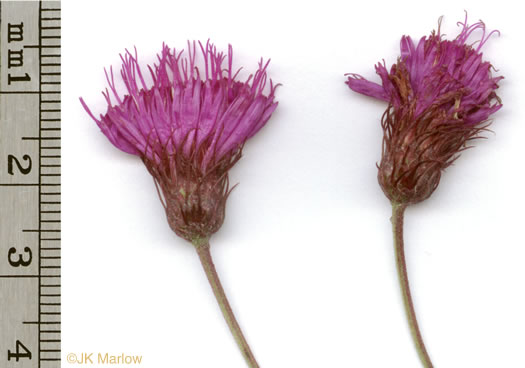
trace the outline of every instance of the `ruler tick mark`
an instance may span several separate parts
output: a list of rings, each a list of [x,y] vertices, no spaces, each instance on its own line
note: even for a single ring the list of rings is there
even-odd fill
[[[5,187],[3,186],[7,187],[12,186],[16,187],[21,186],[19,187],[30,186],[39,186],[39,183],[0,183],[0,186]]]
[[[21,231],[26,232],[33,232],[37,233],[42,232],[60,232],[60,230],[48,230],[32,229],[24,229]]]
[[[0,275],[0,278],[39,278],[39,275]]]
[[[60,49],[60,45],[25,45],[22,47],[27,48],[44,49],[52,48],[56,49]]]

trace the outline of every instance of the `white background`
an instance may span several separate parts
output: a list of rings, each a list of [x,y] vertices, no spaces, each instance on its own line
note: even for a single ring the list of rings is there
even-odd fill
[[[444,15],[442,31],[453,38],[460,31],[456,24],[468,9],[471,24],[481,18],[490,29],[500,29],[501,36],[490,39],[483,52],[504,77],[498,93],[505,106],[495,115],[491,133],[448,169],[432,198],[406,211],[406,247],[410,281],[421,328],[436,368],[525,368],[525,267],[524,200],[525,114],[521,106],[525,92],[522,14],[506,2],[454,1],[415,2],[401,1],[321,1],[311,2],[259,1],[112,1],[63,2],[63,354],[86,352],[143,355],[143,367],[232,368],[246,366],[226,326],[192,246],[174,235],[168,226],[152,180],[140,160],[113,147],[81,107],[77,97],[82,96],[97,115],[106,109],[101,91],[106,85],[102,68],[112,65],[119,70],[119,53],[136,45],[142,65],[153,61],[163,42],[185,49],[187,39],[212,40],[222,50],[233,44],[236,66],[253,71],[260,57],[271,58],[270,77],[284,85],[277,90],[279,106],[266,127],[246,145],[243,158],[231,171],[231,181],[239,184],[228,201],[226,222],[212,240],[212,255],[236,315],[261,367],[403,367],[421,367],[406,322],[396,276],[390,225],[390,208],[377,183],[375,163],[379,160],[382,134],[379,121],[386,104],[349,91],[343,73],[355,72],[377,81],[373,65],[384,58],[390,66],[398,56],[400,35],[408,34],[417,39],[437,27],[438,16]]]

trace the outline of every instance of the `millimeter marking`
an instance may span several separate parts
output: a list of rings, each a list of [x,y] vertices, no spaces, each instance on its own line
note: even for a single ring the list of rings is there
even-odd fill
[[[0,368],[60,368],[61,353],[61,144],[61,23],[60,1],[0,1]]]

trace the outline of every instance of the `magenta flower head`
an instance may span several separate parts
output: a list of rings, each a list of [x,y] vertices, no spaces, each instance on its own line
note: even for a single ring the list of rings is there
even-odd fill
[[[152,80],[151,87],[147,84],[135,54],[127,52],[122,57],[121,77],[128,92],[121,98],[117,90],[112,69],[105,74],[110,87],[103,94],[108,104],[107,112],[97,119],[81,98],[82,105],[113,145],[123,151],[140,157],[153,177],[166,212],[169,225],[176,234],[193,243],[227,322],[249,366],[254,368],[258,366],[228,303],[212,261],[209,249],[209,239],[221,226],[224,220],[226,200],[231,190],[227,172],[240,158],[244,143],[265,125],[277,106],[274,95],[277,86],[267,77],[268,62],[260,61],[257,70],[243,81],[237,78],[240,70],[233,70],[233,55],[231,45],[227,54],[217,51],[215,46],[209,42],[205,44],[193,42],[188,44],[187,52],[172,50],[164,44],[157,63],[148,67]]]
[[[413,204],[428,198],[438,186],[442,170],[449,166],[466,146],[467,142],[478,137],[487,126],[490,115],[500,109],[502,105],[495,92],[502,77],[492,75],[492,64],[483,60],[481,50],[494,31],[487,34],[483,23],[479,22],[469,26],[466,20],[457,24],[462,27],[461,33],[453,40],[445,40],[439,29],[428,37],[422,37],[416,44],[409,35],[401,37],[401,55],[388,72],[384,62],[376,64],[376,71],[381,79],[381,85],[368,81],[356,74],[351,74],[347,81],[348,86],[356,92],[388,102],[388,107],[382,119],[384,133],[382,154],[378,177],[383,191],[392,202],[403,204]],[[469,43],[469,39],[476,30],[482,31],[480,39]]]
[[[381,79],[381,85],[371,82],[356,74],[351,74],[347,81],[348,86],[356,92],[382,100],[389,104],[382,118],[383,138],[381,161],[378,166],[378,180],[383,191],[392,203],[392,220],[397,269],[405,308],[413,339],[420,358],[425,368],[433,367],[418,325],[410,291],[404,251],[403,231],[404,213],[407,206],[427,199],[438,186],[442,171],[457,159],[461,151],[469,147],[468,142],[480,136],[490,122],[488,118],[502,107],[496,92],[501,76],[493,77],[491,64],[483,60],[481,49],[494,32],[487,33],[482,21],[469,26],[465,17],[459,36],[452,40],[446,40],[440,32],[440,27],[428,37],[423,37],[416,43],[408,36],[401,37],[401,54],[395,64],[388,71],[384,62],[376,65],[376,71]],[[474,42],[469,40],[475,31],[481,31],[481,37]]]
[[[243,144],[264,126],[277,106],[274,100],[275,85],[267,77],[266,71],[268,64],[261,61],[257,70],[244,81],[239,81],[232,65],[233,57],[231,45],[227,55],[217,51],[212,43],[198,44],[204,64],[204,70],[200,71],[196,64],[198,52],[196,42],[188,43],[187,56],[164,45],[162,51],[158,56],[158,63],[149,68],[154,84],[148,88],[136,56],[128,52],[122,58],[121,75],[127,89],[127,94],[121,98],[116,89],[112,70],[106,74],[111,93],[117,103],[113,105],[109,90],[102,92],[108,103],[107,113],[97,119],[81,99],[83,106],[111,142],[122,151],[139,156],[143,161],[163,194],[163,203],[170,226],[178,235],[189,241],[199,241],[207,238],[218,230],[223,223],[226,199],[229,193],[228,171],[240,158]],[[263,90],[269,81],[269,95],[264,94]]]

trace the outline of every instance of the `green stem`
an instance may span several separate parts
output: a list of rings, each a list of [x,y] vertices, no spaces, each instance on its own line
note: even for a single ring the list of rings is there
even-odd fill
[[[250,368],[260,368],[247,342],[235,317],[224,291],[214,265],[211,255],[208,241],[199,240],[194,242],[193,242],[207,277],[223,315],[236,342],[247,363]]]
[[[392,218],[391,218],[393,230],[396,261],[397,270],[404,303],[405,310],[409,324],[411,333],[419,356],[425,368],[434,368],[425,346],[418,324],[411,295],[408,278],[404,248],[403,233],[403,228],[404,212],[406,208],[406,205],[392,203]]]

